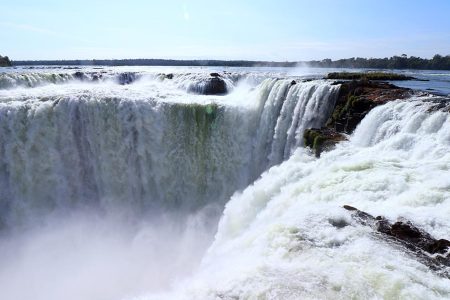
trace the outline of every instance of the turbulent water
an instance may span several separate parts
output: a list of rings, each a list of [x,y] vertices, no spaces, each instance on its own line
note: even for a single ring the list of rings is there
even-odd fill
[[[349,141],[316,160],[300,149],[287,161],[271,169],[244,191],[234,196],[226,206],[215,240],[203,261],[202,270],[187,289],[196,298],[230,298],[335,299],[433,299],[450,297],[450,283],[398,249],[371,234],[370,229],[355,225],[345,210],[340,207],[347,203],[377,215],[384,215],[393,220],[401,216],[413,220],[437,237],[447,237],[450,231],[448,217],[450,213],[450,115],[443,112],[427,113],[428,105],[417,100],[408,102],[393,102],[373,110],[363,121]],[[349,223],[343,228],[332,224]]]
[[[0,157],[0,193],[4,222],[14,221],[22,215],[36,214],[44,210],[83,204],[99,203],[100,207],[123,205],[141,209],[194,209],[209,203],[223,203],[234,191],[245,187],[267,168],[284,160],[302,143],[303,128],[322,125],[330,113],[338,87],[325,82],[293,84],[288,80],[266,79],[252,92],[237,93],[246,103],[228,105],[236,95],[232,94],[227,97],[194,97],[185,93],[192,85],[203,86],[204,74],[192,76],[182,74],[170,80],[162,80],[157,76],[145,78],[130,85],[84,83],[78,82],[66,85],[48,85],[41,88],[5,90],[0,93]],[[24,78],[53,78],[53,74],[18,75],[15,84]],[[224,79],[232,86],[232,76]]]
[[[448,238],[450,231],[450,118],[448,113],[432,108],[436,104],[426,97],[390,102],[371,111],[348,140],[318,159],[302,147],[304,129],[323,126],[331,113],[340,86],[324,80],[305,81],[300,77],[260,71],[221,73],[228,95],[203,95],[211,78],[208,71],[154,72],[84,70],[76,72],[35,71],[0,73],[0,216],[2,231],[0,238],[0,289],[7,299],[354,299],[378,298],[425,299],[450,297],[450,283],[400,250],[371,234],[370,229],[354,224],[342,205],[349,204],[376,215],[384,215],[391,219],[406,217],[439,238]]]

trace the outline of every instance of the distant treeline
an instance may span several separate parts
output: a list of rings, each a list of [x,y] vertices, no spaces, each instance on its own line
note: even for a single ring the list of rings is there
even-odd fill
[[[326,59],[319,61],[311,61],[307,62],[307,65],[313,67],[351,68],[388,69],[420,69],[443,70],[450,70],[450,55],[444,56],[436,54],[431,60],[413,56],[408,57],[404,54],[400,56],[395,56],[388,58],[354,58],[342,59],[334,61],[330,59]]]
[[[36,65],[57,65],[80,66],[97,66],[95,65],[102,66],[217,66],[240,67],[254,67],[258,66],[279,67],[294,67],[298,64],[295,62],[279,62],[257,61],[233,60],[234,61],[218,60],[183,60],[161,59],[129,59],[99,60],[93,59],[95,60],[49,60],[27,61],[13,61],[13,66]]]
[[[11,62],[9,58],[8,57],[8,56],[3,57],[3,56],[0,55],[0,67],[4,67],[11,66]]]
[[[444,56],[436,54],[431,60],[413,56],[408,57],[404,54],[400,56],[395,56],[388,58],[352,58],[335,60],[327,59],[319,61],[293,62],[245,61],[247,60],[235,60],[231,61],[221,60],[182,60],[160,59],[130,59],[108,60],[49,60],[27,61],[13,61],[12,64],[16,66],[54,65],[85,66],[85,65],[94,66],[190,66],[217,66],[240,67],[294,67],[300,64],[311,67],[332,68],[358,68],[381,69],[421,69],[450,70],[450,55]]]

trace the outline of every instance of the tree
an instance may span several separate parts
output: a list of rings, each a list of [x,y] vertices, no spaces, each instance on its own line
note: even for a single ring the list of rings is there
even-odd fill
[[[3,57],[3,56],[0,55],[0,67],[6,67],[11,66],[11,62],[8,56]]]

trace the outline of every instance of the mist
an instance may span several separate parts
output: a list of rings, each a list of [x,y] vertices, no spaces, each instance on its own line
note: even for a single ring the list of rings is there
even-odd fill
[[[161,292],[167,290],[177,282],[193,272],[211,241],[216,228],[218,213],[217,207],[210,206],[186,215],[170,213],[155,214],[144,217],[128,214],[78,211],[69,214],[59,213],[38,221],[4,232],[0,238],[0,287],[3,299],[65,300],[90,299],[124,299],[141,295]]]

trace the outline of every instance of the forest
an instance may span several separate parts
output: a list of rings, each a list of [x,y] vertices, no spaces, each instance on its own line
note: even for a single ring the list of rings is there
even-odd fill
[[[389,58],[367,58],[355,57],[335,60],[329,59],[306,61],[289,62],[261,61],[235,60],[184,60],[162,59],[117,59],[111,60],[107,59],[97,60],[24,60],[11,61],[13,66],[20,66],[53,65],[76,66],[90,65],[107,66],[216,66],[239,67],[295,67],[300,65],[309,67],[332,68],[357,68],[380,69],[419,69],[442,70],[450,70],[450,55],[443,56],[438,54],[434,55],[431,59],[422,58],[414,56],[408,56],[404,54],[398,56],[393,56]],[[0,59],[6,59],[7,63],[10,60],[6,57]]]

